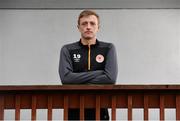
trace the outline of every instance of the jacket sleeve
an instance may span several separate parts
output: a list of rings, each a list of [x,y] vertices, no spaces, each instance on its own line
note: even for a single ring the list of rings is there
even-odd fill
[[[115,84],[118,72],[117,58],[116,49],[115,51],[115,47],[112,43],[109,50],[109,52],[107,54],[106,58],[105,69],[103,70],[103,74],[100,75],[93,79],[88,82],[91,84]]]
[[[74,73],[73,70],[72,60],[71,59],[70,54],[67,48],[66,47],[65,45],[64,47],[62,47],[60,54],[59,70],[59,74],[61,79],[62,84],[87,84],[89,81],[94,79],[100,75],[104,74],[103,73],[103,71],[101,70],[86,72]]]

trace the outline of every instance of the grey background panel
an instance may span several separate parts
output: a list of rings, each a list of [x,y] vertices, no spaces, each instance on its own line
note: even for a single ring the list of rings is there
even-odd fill
[[[3,45],[1,40],[0,43],[0,54],[3,58]],[[3,60],[4,59],[0,58],[0,72],[2,72],[2,68]],[[3,73],[0,73],[0,77],[2,77],[1,74]]]
[[[110,9],[123,8],[180,8],[180,1],[178,0],[0,0],[0,8],[34,8],[40,9],[38,8],[48,8],[67,9],[71,9],[94,8]]]
[[[117,84],[180,84],[180,74],[180,9],[128,9],[112,10],[97,10],[101,18],[101,26],[98,35],[99,40],[115,43],[118,55],[118,64],[119,72],[117,82]],[[1,68],[0,73],[0,85],[17,84],[61,84],[58,73],[59,56],[60,48],[65,44],[77,41],[79,40],[80,35],[77,29],[77,18],[81,10],[9,10],[0,10],[0,51],[0,64]]]

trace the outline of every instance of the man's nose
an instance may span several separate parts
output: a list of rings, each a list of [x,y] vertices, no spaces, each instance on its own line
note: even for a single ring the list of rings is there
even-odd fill
[[[87,29],[91,29],[91,26],[89,22],[87,25]]]

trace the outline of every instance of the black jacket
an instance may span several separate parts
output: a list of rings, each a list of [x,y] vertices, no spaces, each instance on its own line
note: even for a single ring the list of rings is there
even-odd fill
[[[59,72],[60,77],[63,84],[114,84],[116,80],[117,76],[117,67],[118,69],[117,62],[116,53],[114,45],[110,43],[101,42],[97,40],[95,45],[88,46],[82,45],[81,41],[66,45],[62,47],[60,55]],[[69,109],[68,118],[70,120],[79,120],[80,109]],[[95,120],[95,109],[85,109],[85,120]],[[100,117],[101,120],[109,120],[109,118],[108,109],[107,109],[102,108],[100,112],[101,112]]]
[[[63,84],[114,84],[116,81],[118,69],[117,62],[117,58],[115,48],[113,44],[111,43],[107,43],[96,40],[96,44],[94,45],[89,46],[91,47],[82,44],[81,41],[65,45],[62,47],[60,55],[59,72],[60,77]]]

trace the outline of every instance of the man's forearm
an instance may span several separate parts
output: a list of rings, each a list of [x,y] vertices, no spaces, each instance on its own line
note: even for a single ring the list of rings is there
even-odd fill
[[[60,77],[61,76],[62,83],[65,84],[88,84],[89,82],[90,81],[103,74],[103,71],[99,70],[95,71],[83,72],[77,73],[69,72],[63,75],[61,73]]]
[[[115,84],[115,80],[112,80],[109,78],[104,74],[102,75],[100,75],[100,76],[89,81],[89,84]]]

